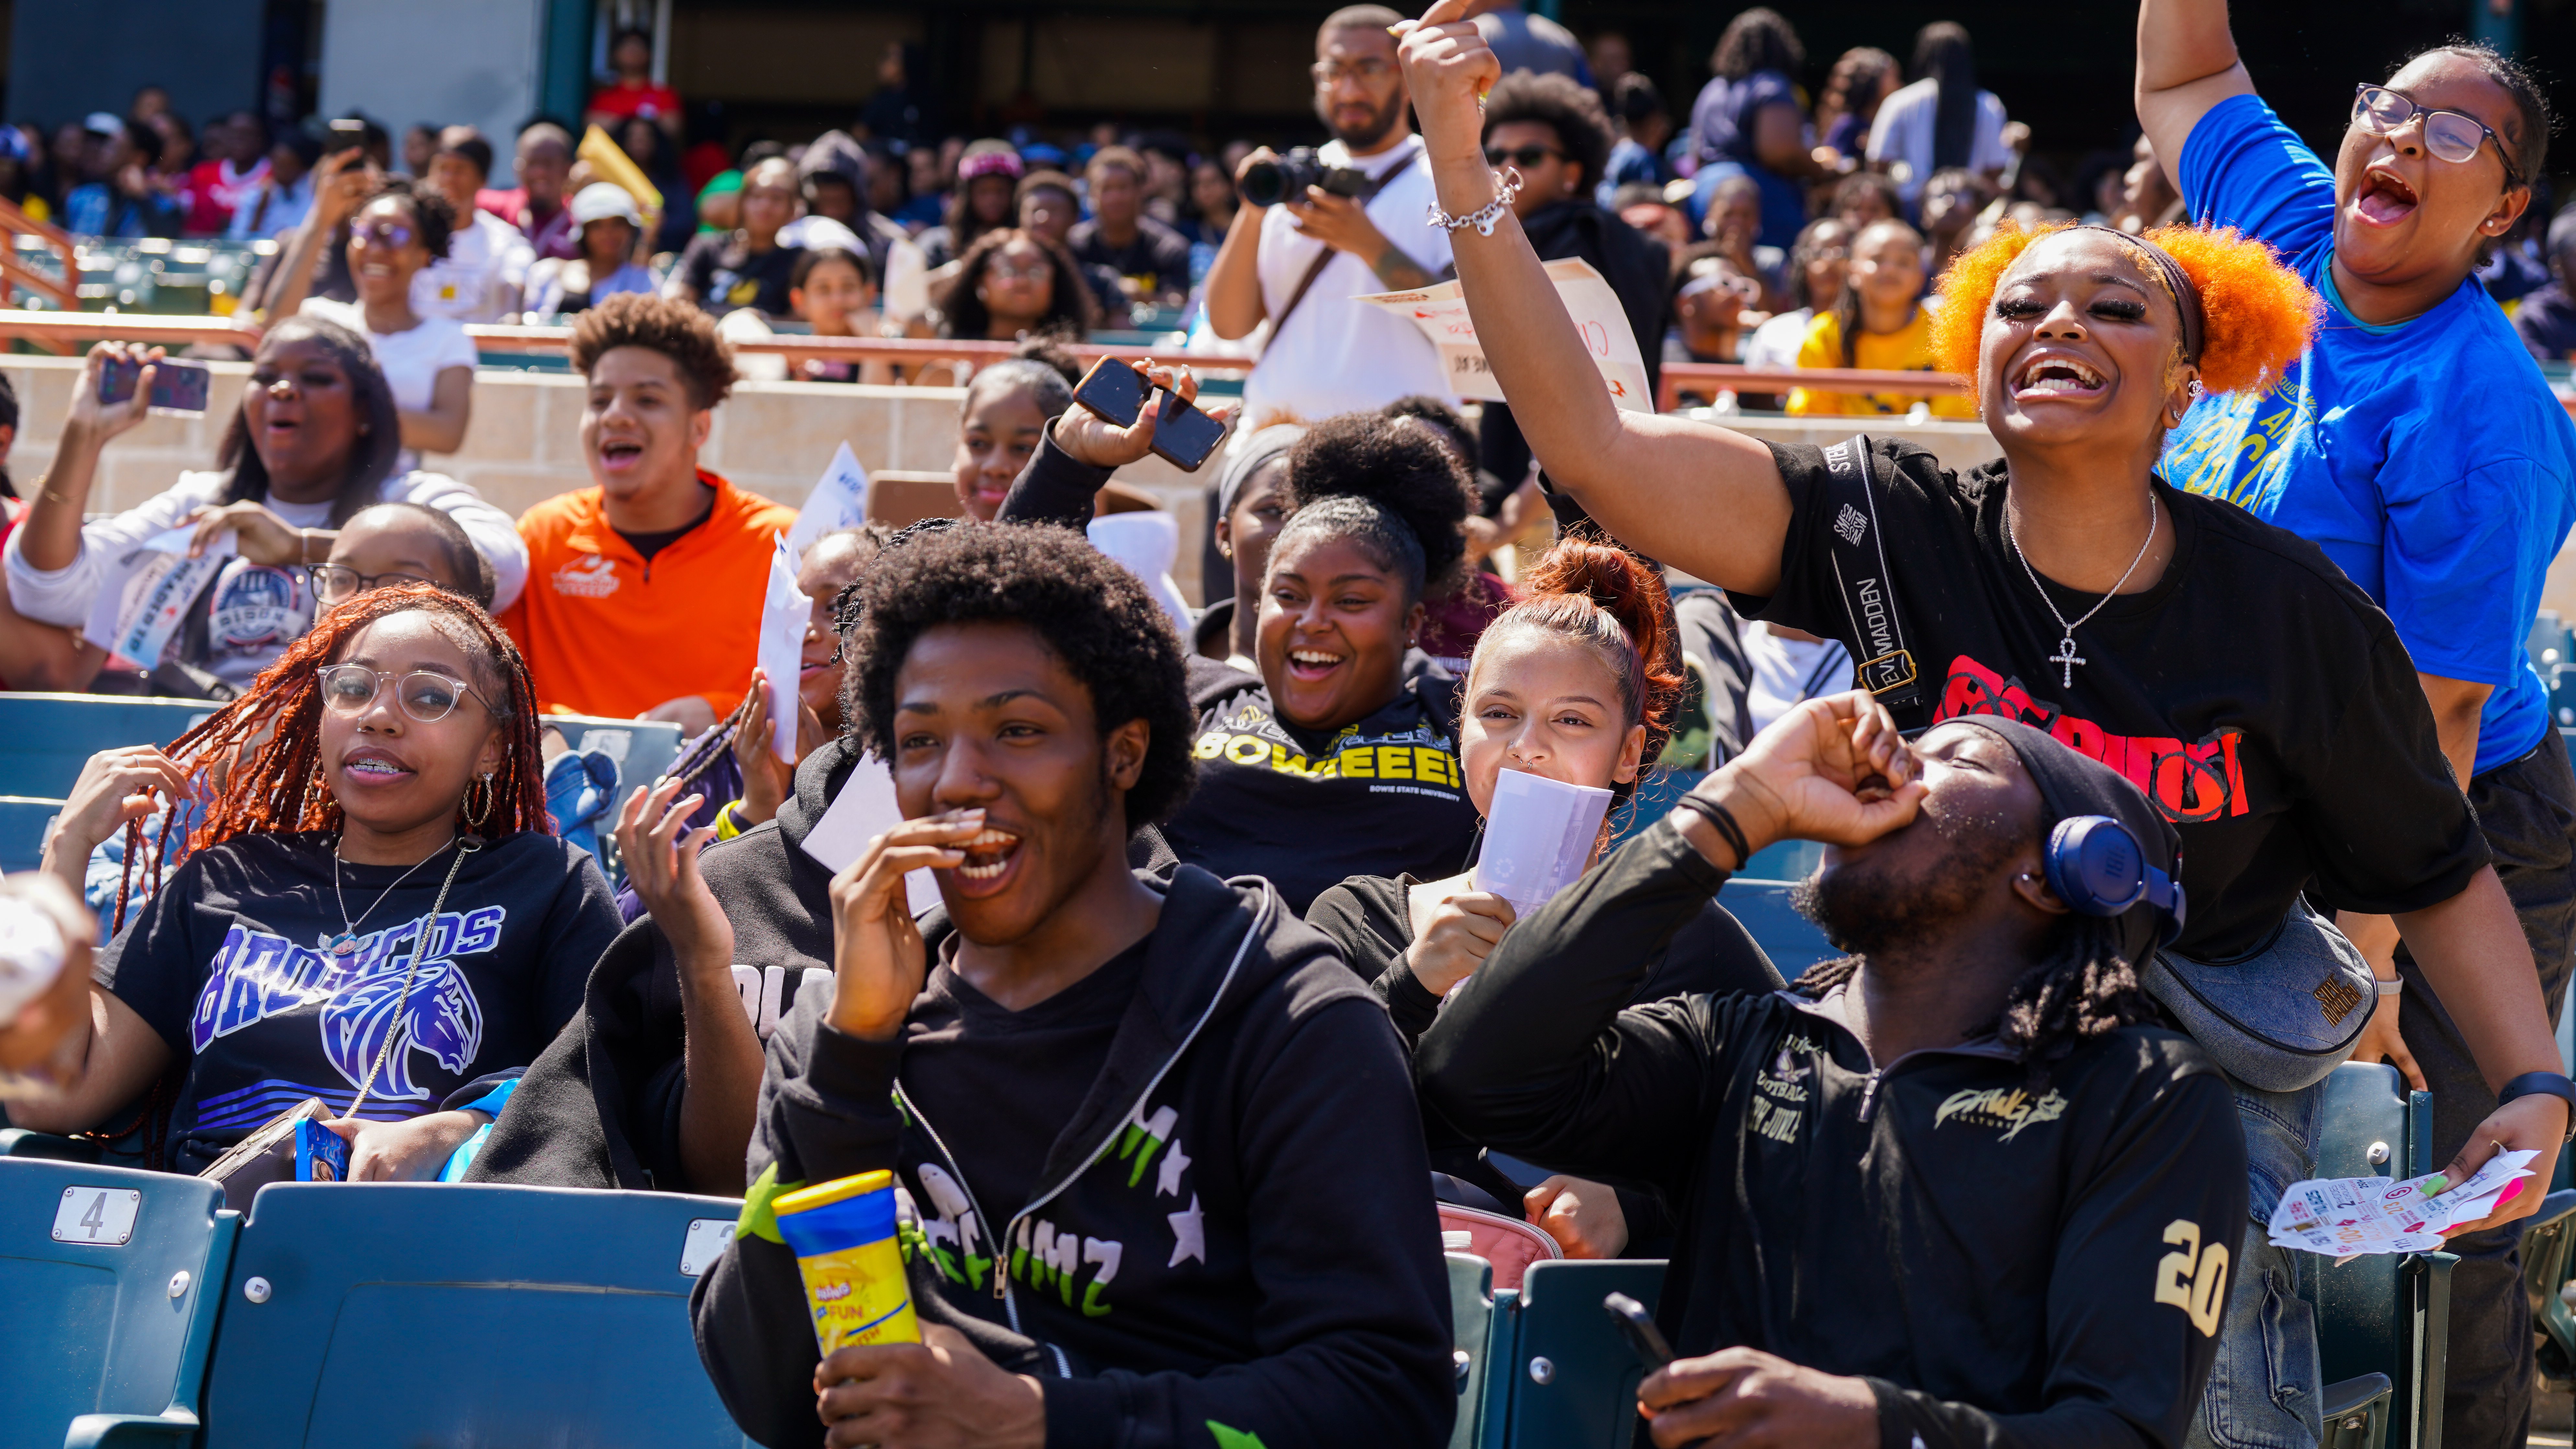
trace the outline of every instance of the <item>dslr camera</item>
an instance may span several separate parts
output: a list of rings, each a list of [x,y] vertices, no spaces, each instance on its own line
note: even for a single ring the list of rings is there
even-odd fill
[[[1247,204],[1264,207],[1277,205],[1291,198],[1303,198],[1308,187],[1318,187],[1330,194],[1357,198],[1368,189],[1370,177],[1359,169],[1325,165],[1315,148],[1299,146],[1276,158],[1249,166],[1239,184],[1239,194]]]

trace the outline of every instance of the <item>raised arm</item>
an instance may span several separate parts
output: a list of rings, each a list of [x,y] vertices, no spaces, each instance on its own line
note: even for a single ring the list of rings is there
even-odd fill
[[[1575,496],[1602,526],[1630,546],[1702,578],[1745,593],[1766,594],[1776,587],[1791,510],[1789,494],[1767,447],[1752,438],[1679,418],[1621,412],[1612,402],[1569,315],[1515,217],[1506,210],[1488,236],[1469,226],[1452,231],[1457,269],[1477,334],[1528,443],[1553,483]],[[1496,180],[1482,153],[1479,95],[1500,76],[1500,65],[1471,20],[1494,0],[1439,0],[1408,32],[1400,51],[1442,209],[1455,217],[1474,212],[1496,197]]]
[[[2226,0],[2141,0],[2137,25],[2137,64],[2134,88],[2136,114],[2167,174],[2179,191],[2182,147],[2201,117],[2223,100],[2256,90],[2231,38]]]

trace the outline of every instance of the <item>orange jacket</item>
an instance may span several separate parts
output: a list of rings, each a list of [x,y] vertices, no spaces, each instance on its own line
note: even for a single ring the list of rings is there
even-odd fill
[[[529,553],[529,584],[500,621],[526,656],[541,710],[628,718],[687,693],[703,694],[721,717],[742,700],[756,661],[758,633],[775,542],[796,520],[794,510],[738,488],[703,468],[696,476],[716,492],[708,520],[658,552],[650,565],[608,522],[599,486],[558,495],[526,510],[517,526]]]

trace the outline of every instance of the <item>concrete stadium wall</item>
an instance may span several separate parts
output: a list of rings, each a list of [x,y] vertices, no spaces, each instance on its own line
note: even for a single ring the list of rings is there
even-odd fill
[[[800,504],[843,440],[870,471],[945,472],[951,466],[962,390],[791,382],[742,383],[717,411],[703,463],[741,486],[782,503]],[[577,440],[583,393],[580,379],[567,373],[485,370],[477,378],[467,447],[455,455],[431,456],[423,466],[455,476],[512,513],[591,482]],[[249,370],[247,363],[215,363],[211,407],[203,417],[154,417],[108,446],[91,501],[94,512],[128,508],[169,487],[179,471],[212,467]],[[18,392],[22,422],[8,465],[26,494],[50,463],[80,363],[75,359],[14,355],[0,361]],[[1194,476],[1152,458],[1119,474],[1175,513],[1184,541],[1199,538],[1213,466]],[[1992,440],[1979,424],[1936,422],[1904,428],[1953,467],[1968,467],[1996,456]],[[1822,444],[1850,436],[1852,421],[1745,417],[1733,424],[1762,438]],[[1200,598],[1197,547],[1185,544],[1173,576],[1188,597]],[[2553,573],[2550,605],[2576,615],[2576,568],[2564,583]]]

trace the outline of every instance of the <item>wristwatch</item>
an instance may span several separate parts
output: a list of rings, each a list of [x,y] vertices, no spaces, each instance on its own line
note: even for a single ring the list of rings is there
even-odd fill
[[[2557,1096],[2570,1103],[2569,1129],[2561,1142],[2576,1141],[2576,1083],[2563,1073],[2536,1071],[2522,1074],[2509,1080],[2497,1093],[2500,1106],[2530,1095],[2545,1094]]]

